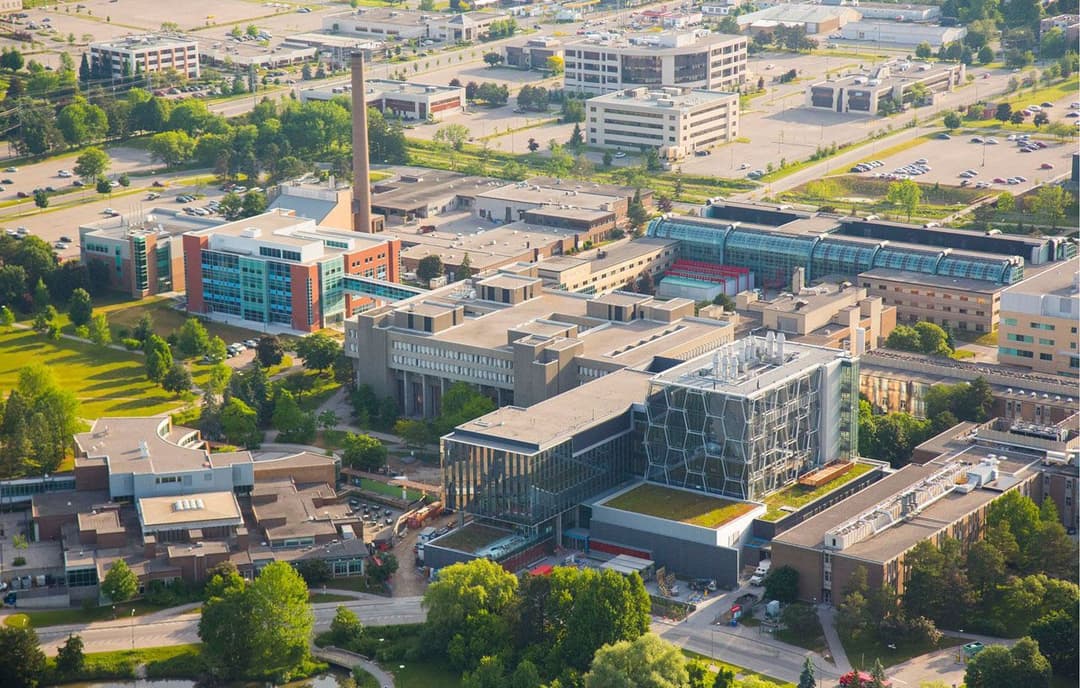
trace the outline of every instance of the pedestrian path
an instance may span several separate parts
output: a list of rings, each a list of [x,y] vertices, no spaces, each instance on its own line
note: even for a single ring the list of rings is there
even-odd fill
[[[818,617],[822,627],[833,662],[837,670],[841,675],[850,672],[852,668],[835,626],[835,609],[830,605],[821,604],[817,606]]]

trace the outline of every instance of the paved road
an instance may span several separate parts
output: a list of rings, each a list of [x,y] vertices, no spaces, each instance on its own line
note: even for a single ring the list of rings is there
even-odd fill
[[[199,642],[198,635],[199,614],[188,612],[177,614],[172,609],[161,613],[124,620],[50,627],[37,631],[46,654],[52,654],[72,634],[77,633],[82,636],[87,652],[113,651],[122,649],[155,647]],[[421,597],[386,598],[364,594],[363,598],[350,602],[313,604],[317,631],[328,629],[339,604],[356,612],[364,626],[377,626],[423,622],[426,616],[420,605]]]

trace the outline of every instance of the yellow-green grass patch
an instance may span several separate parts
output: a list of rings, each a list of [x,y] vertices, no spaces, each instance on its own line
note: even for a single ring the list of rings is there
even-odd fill
[[[667,519],[708,528],[716,528],[751,511],[754,507],[752,503],[734,501],[706,494],[677,489],[650,483],[645,483],[603,502],[603,506]]]
[[[72,391],[80,403],[79,416],[92,419],[103,416],[155,415],[181,405],[177,398],[146,378],[145,367],[141,355],[64,339],[53,341],[35,332],[27,330],[11,330],[0,333],[0,390],[9,390],[16,384],[19,371],[32,363],[40,363],[49,368],[61,386]]]
[[[763,500],[767,508],[766,512],[761,518],[768,521],[778,520],[788,513],[781,507],[800,508],[825,495],[843,485],[872,470],[872,466],[860,463],[856,463],[844,474],[816,488],[807,487],[799,484],[794,484],[767,497]]]

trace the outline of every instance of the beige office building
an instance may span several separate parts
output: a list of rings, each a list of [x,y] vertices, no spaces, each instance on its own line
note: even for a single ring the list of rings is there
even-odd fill
[[[186,78],[197,79],[200,75],[198,42],[179,36],[161,36],[149,34],[140,36],[131,36],[108,42],[90,43],[90,61],[104,66],[115,78],[142,73],[163,72],[174,70]]]
[[[657,282],[663,273],[676,260],[678,253],[678,242],[647,237],[623,243],[618,243],[571,256],[567,255],[553,257],[537,263],[537,273],[549,287],[570,292],[601,294],[620,289],[635,290],[638,281],[646,272]]]
[[[638,149],[646,146],[658,149],[662,158],[679,159],[722,143],[731,141],[738,136],[739,94],[671,87],[665,87],[655,90],[639,87],[592,98],[587,102],[588,144],[602,147]]]
[[[695,318],[693,302],[685,299],[659,300],[649,296],[619,291],[596,297],[546,290],[534,264],[450,285],[400,302],[367,311],[345,321],[345,354],[353,360],[358,384],[369,384],[379,397],[393,396],[405,416],[437,416],[444,391],[456,381],[472,385],[502,405],[528,406],[625,367],[649,365],[657,358],[688,360],[732,341],[735,326],[728,322]]]
[[[702,28],[694,31],[637,34],[633,35],[602,35],[590,36],[565,46],[565,91],[599,95],[636,87],[656,88],[668,86],[710,90],[737,91],[746,79],[748,37],[716,34]]]
[[[983,280],[935,275],[918,274],[905,270],[889,268],[876,268],[859,274],[858,280],[871,296],[880,296],[885,304],[897,308],[897,321],[911,324],[922,321],[957,330],[983,333],[993,331],[998,322],[1001,295],[1006,286]]]
[[[1075,378],[1080,376],[1080,356],[1077,330],[1080,323],[1080,274],[1076,260],[1070,260],[1007,289],[1001,296],[999,337],[999,362],[1028,367],[1039,372],[1063,375]]]

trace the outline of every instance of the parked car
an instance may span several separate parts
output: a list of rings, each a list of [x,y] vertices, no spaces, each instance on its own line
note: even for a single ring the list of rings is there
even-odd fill
[[[1048,170],[1053,169],[1054,169],[1054,167],[1053,163],[1048,162],[1044,162],[1040,165],[1040,169]]]

